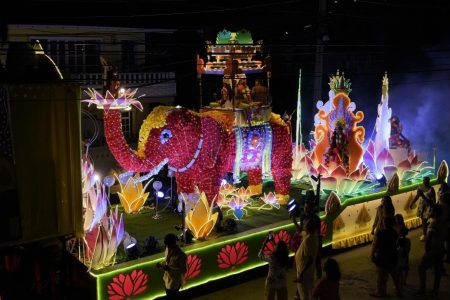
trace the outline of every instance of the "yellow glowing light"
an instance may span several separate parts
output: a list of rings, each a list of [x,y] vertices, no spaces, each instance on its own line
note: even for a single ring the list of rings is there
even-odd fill
[[[136,183],[133,181],[139,177],[139,172],[133,177],[129,178],[125,185],[118,180],[120,184],[121,192],[118,192],[119,199],[126,213],[134,213],[139,211],[142,207],[147,199],[149,193],[144,193],[147,186],[147,184],[144,188],[141,182]]]
[[[281,205],[286,205],[289,199],[289,195],[277,194],[276,193],[276,197],[279,199],[278,202]]]
[[[207,200],[206,196],[204,192],[202,192],[199,200],[196,204],[193,210],[188,213],[185,219],[186,225],[192,232],[196,239],[205,239],[209,235],[217,221],[218,216],[217,212],[212,215],[212,211],[213,201],[210,206]]]

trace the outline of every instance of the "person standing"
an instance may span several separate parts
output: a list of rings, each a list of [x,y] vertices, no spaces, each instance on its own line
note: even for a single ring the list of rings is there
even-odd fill
[[[269,265],[269,269],[265,285],[265,300],[274,300],[276,295],[277,300],[287,300],[288,298],[286,279],[286,273],[289,263],[289,259],[287,245],[284,241],[280,241],[276,244],[275,249],[273,253],[269,255],[265,255],[264,250],[268,242],[273,242],[273,234],[271,231],[263,243],[263,245],[258,255],[260,259],[266,261]]]
[[[417,193],[410,205],[411,210],[416,201],[420,199],[417,211],[417,216],[421,219],[422,223],[422,227],[423,233],[419,240],[424,241],[427,233],[428,220],[430,217],[431,206],[436,205],[436,195],[434,190],[430,183],[430,177],[423,177],[423,184],[418,188]]]
[[[313,291],[313,299],[320,300],[340,300],[339,291],[339,283],[341,275],[339,266],[336,260],[329,258],[324,265],[325,277],[319,281],[319,282],[316,286]]]
[[[431,268],[433,268],[435,273],[432,294],[436,298],[438,295],[439,287],[443,269],[444,246],[445,236],[446,238],[447,225],[442,218],[442,207],[435,205],[431,208],[430,217],[430,223],[427,229],[425,244],[425,251],[418,268],[419,273],[420,287],[416,295],[424,295],[426,286],[426,271]]]
[[[268,89],[264,86],[263,85],[261,80],[260,79],[256,79],[255,82],[255,87],[254,85],[251,91],[251,94],[253,101],[258,102],[259,102],[263,105],[268,105]]]
[[[247,104],[247,105],[251,103],[251,92],[247,84],[245,79],[240,79],[235,89],[235,100],[237,103],[238,108],[240,104],[243,103]]]
[[[320,218],[316,213],[315,205],[316,197],[313,191],[307,191],[305,200],[303,213],[300,217],[300,225],[297,223],[295,218],[293,218],[295,228],[297,232],[299,231],[301,232],[305,230],[305,225],[308,220],[312,221],[315,228],[315,232],[317,232],[318,236],[319,248],[315,263],[316,263],[316,269],[317,277],[321,278],[322,273],[321,258],[322,240],[322,236],[320,231],[321,227],[321,222]]]
[[[403,216],[400,214],[396,214],[394,220],[395,218],[395,223],[394,228],[398,235],[397,248],[398,259],[397,264],[399,280],[401,287],[405,286],[409,270],[409,256],[411,248],[411,240],[407,237],[408,233],[408,230],[405,225]]]
[[[395,213],[395,209],[393,205],[392,200],[390,196],[387,195],[382,198],[381,203],[378,207],[377,210],[375,219],[372,228],[372,235],[374,235],[378,230],[383,229],[383,219],[386,218],[392,218],[393,220]]]
[[[319,247],[319,241],[316,227],[313,221],[310,219],[305,222],[305,236],[295,255],[296,269],[296,275],[297,289],[301,300],[308,300],[312,299],[312,291],[314,287],[316,268],[315,262],[318,255]]]
[[[438,202],[439,206],[441,206],[443,212],[441,217],[443,221],[447,224],[447,231],[445,241],[445,251],[446,257],[445,261],[446,263],[450,263],[450,193],[448,184],[446,182],[442,182],[439,189],[438,194]]]
[[[377,287],[375,292],[370,294],[370,296],[377,297],[386,297],[386,289],[388,277],[390,274],[393,279],[398,296],[402,296],[402,290],[398,280],[397,267],[397,242],[398,236],[393,228],[394,222],[393,218],[383,218],[384,228],[377,231],[372,246],[372,261],[375,263],[376,267]]]
[[[179,291],[183,284],[186,271],[187,271],[187,256],[176,243],[177,239],[174,234],[167,234],[164,239],[164,243],[166,247],[165,254],[165,261],[162,263],[157,263],[157,267],[164,270],[163,281],[164,279],[166,294],[168,299],[179,299]]]

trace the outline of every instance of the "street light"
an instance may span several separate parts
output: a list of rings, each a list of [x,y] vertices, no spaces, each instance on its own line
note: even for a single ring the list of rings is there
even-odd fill
[[[156,212],[154,217],[152,218],[156,219],[160,219],[161,217],[161,216],[158,211],[158,204],[160,196],[162,198],[164,197],[164,193],[160,191],[162,187],[162,182],[160,181],[154,181],[153,183],[153,187],[155,191],[155,208]]]

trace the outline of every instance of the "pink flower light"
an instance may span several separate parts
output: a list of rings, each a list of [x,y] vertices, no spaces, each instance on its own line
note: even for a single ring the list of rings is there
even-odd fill
[[[263,251],[264,255],[271,255],[274,251],[277,244],[281,241],[285,242],[287,246],[288,245],[289,245],[291,238],[291,237],[288,231],[284,230],[281,230],[275,234],[274,237],[273,241],[268,242],[265,247]]]
[[[224,269],[231,267],[231,270],[234,271],[236,266],[240,265],[245,262],[248,258],[248,246],[243,242],[238,242],[233,245],[228,245],[222,248],[217,256],[217,261],[219,265],[219,268]]]
[[[147,286],[148,279],[148,275],[141,270],[133,270],[131,274],[125,275],[121,274],[113,278],[112,282],[108,284],[107,288],[108,288],[109,300],[116,300],[131,299],[136,296],[142,293],[146,290]]]
[[[202,261],[197,255],[188,255],[187,259],[187,263],[188,267],[187,268],[187,272],[185,275],[185,280],[187,281],[192,279],[199,275],[201,273]]]

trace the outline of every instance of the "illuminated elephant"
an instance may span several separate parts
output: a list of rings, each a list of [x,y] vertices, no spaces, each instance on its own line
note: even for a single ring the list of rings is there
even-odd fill
[[[120,165],[127,170],[137,172],[158,172],[166,163],[175,174],[178,192],[193,193],[196,186],[206,194],[208,200],[212,201],[217,194],[222,180],[228,172],[236,171],[236,166],[240,166],[239,171],[245,171],[248,175],[250,188],[257,193],[261,193],[262,164],[265,170],[269,167],[274,180],[276,192],[282,200],[286,201],[289,194],[292,160],[292,152],[290,131],[287,125],[280,119],[278,115],[272,114],[270,121],[261,126],[243,128],[239,127],[233,127],[229,119],[217,112],[200,114],[183,108],[178,108],[159,106],[151,112],[141,126],[137,151],[130,149],[123,135],[121,124],[120,112],[116,110],[105,111],[105,134],[108,145],[113,155]],[[237,148],[239,159],[236,163]],[[247,148],[251,150],[245,152]]]

